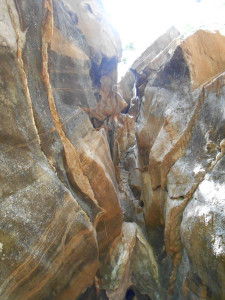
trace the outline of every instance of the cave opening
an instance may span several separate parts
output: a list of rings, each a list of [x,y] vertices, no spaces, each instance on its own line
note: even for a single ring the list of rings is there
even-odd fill
[[[131,288],[129,288],[126,293],[125,299],[128,300],[133,300],[135,296],[135,293],[133,289]]]

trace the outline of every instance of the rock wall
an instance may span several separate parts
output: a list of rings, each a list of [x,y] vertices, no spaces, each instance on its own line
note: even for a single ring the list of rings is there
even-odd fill
[[[99,257],[103,260],[108,247],[121,232],[122,224],[122,215],[118,200],[117,185],[106,132],[102,126],[103,122],[117,107],[127,105],[123,100],[116,102],[112,89],[117,80],[117,64],[121,51],[120,41],[108,23],[102,12],[102,4],[97,1],[24,1],[0,0],[0,33],[1,87],[0,91],[1,149],[0,218],[1,222],[0,237],[1,246],[0,291],[0,299],[76,299],[88,286],[92,285],[99,266]]]
[[[185,39],[173,27],[147,49],[117,86],[117,65],[121,56],[121,45],[118,36],[109,23],[99,0],[44,0],[40,1],[22,0],[0,0],[0,191],[0,300],[53,299],[72,300],[103,299],[225,299],[225,242],[224,238],[225,218],[224,203],[225,187],[224,183],[225,123],[225,37],[218,32],[200,30]]]
[[[133,201],[136,212],[138,204],[142,207],[144,222],[133,217],[133,221],[146,230],[146,238],[153,248],[159,270],[160,291],[164,292],[158,298],[148,293],[152,299],[224,299],[225,295],[225,254],[224,225],[225,220],[224,199],[224,183],[225,125],[225,37],[217,31],[199,30],[187,37],[181,37],[177,29],[172,28],[150,46],[132,66],[130,72],[125,75],[120,84],[120,93],[130,105],[128,112],[134,109],[135,105],[139,107],[134,127],[136,142],[132,148],[128,148],[121,157],[118,166],[120,174],[126,173],[126,183],[133,194]],[[127,200],[124,199],[123,209]]]

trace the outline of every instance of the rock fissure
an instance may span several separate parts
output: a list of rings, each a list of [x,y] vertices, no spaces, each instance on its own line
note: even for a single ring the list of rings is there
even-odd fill
[[[52,36],[53,32],[53,13],[52,0],[45,0],[43,3],[43,9],[42,32],[42,59],[43,63],[42,68],[42,72],[48,95],[49,105],[52,117],[57,130],[63,144],[68,165],[71,171],[73,178],[75,182],[84,194],[85,194],[94,202],[97,207],[99,207],[88,179],[83,173],[82,167],[77,153],[74,147],[66,136],[63,130],[62,125],[55,105],[54,98],[49,77],[48,66],[48,48],[51,43]]]
[[[32,100],[30,94],[27,77],[24,67],[24,64],[22,56],[23,50],[24,45],[26,41],[26,29],[23,33],[20,28],[22,23],[22,19],[21,14],[17,1],[13,2],[10,0],[6,0],[7,5],[9,13],[15,32],[17,39],[17,51],[18,67],[20,76],[24,91],[27,101],[29,109],[32,122],[34,126],[35,132],[37,136],[36,138],[28,143],[20,145],[17,145],[12,148],[13,150],[15,147],[19,148],[28,146],[30,143],[34,143],[36,141],[39,143],[42,153],[45,158],[48,162],[53,171],[56,173],[56,170],[53,164],[49,161],[44,152],[43,149],[41,142],[40,135],[38,131],[34,116]]]
[[[198,30],[184,38],[175,28],[171,28],[154,42],[134,63],[117,85],[117,65],[121,58],[121,44],[117,34],[108,22],[100,0],[45,0],[41,1],[5,0],[0,3],[0,74],[0,220],[0,298],[6,300],[43,299],[115,300],[136,299],[169,300],[224,299],[225,271],[224,262],[225,252],[224,243],[225,213],[224,209],[225,125],[225,57],[224,36],[218,31]]]
[[[20,29],[20,23],[17,17],[17,11],[12,0],[5,0],[7,5],[12,24],[14,29],[17,41],[17,58],[18,68],[21,80],[28,105],[31,118],[33,124],[37,135],[37,138],[40,145],[40,141],[37,128],[36,127],[33,111],[33,107],[29,89],[27,79],[26,73],[24,69],[24,65],[23,61],[22,56],[23,49],[26,37],[26,31],[24,32],[23,33]]]

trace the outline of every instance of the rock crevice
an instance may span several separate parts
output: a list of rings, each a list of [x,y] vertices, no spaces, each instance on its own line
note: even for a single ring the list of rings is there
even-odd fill
[[[121,82],[117,84],[117,65],[121,57],[121,45],[118,35],[108,22],[100,0],[44,0],[40,1],[10,0],[0,0],[0,120],[0,299],[8,300],[45,299],[115,300],[134,299],[171,299],[175,300],[224,299],[225,271],[225,243],[224,239],[225,213],[224,209],[225,97],[225,38],[219,31],[199,30],[184,38],[175,28],[171,28],[151,45],[134,63]]]

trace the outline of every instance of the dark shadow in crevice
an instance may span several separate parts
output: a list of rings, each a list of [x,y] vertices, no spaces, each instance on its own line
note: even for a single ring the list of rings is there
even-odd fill
[[[128,300],[133,300],[135,296],[135,293],[132,288],[129,288],[126,293],[125,299]]]
[[[129,287],[126,293],[124,300],[151,300],[151,299],[148,295],[144,294],[141,294],[139,290],[138,290],[136,286],[133,286]]]
[[[85,3],[85,4],[87,8],[91,14],[94,14],[92,9],[89,3]]]

